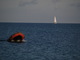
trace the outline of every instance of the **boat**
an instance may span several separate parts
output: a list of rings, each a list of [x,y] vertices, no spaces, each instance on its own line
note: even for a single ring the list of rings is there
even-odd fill
[[[8,42],[15,42],[20,43],[25,42],[24,37],[26,36],[20,32],[19,32],[17,33],[16,33],[10,36],[8,40]]]
[[[56,16],[54,16],[54,20],[53,23],[56,24],[57,23]]]

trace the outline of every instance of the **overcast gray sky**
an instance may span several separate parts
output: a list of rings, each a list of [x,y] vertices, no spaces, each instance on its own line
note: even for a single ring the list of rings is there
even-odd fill
[[[57,18],[57,22],[60,23],[80,23],[80,0],[0,0],[0,22],[24,22],[29,23],[27,22],[38,23],[53,23],[53,19],[55,15]]]

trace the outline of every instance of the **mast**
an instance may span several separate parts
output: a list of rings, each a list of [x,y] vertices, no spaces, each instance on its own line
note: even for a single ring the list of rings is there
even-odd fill
[[[55,14],[53,22],[55,25],[57,23],[56,16],[56,12],[57,8],[56,3],[58,1],[55,0],[55,5],[54,9],[55,13],[53,14]]]

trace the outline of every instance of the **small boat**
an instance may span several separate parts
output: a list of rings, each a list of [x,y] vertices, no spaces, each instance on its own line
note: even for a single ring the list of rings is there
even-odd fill
[[[54,16],[54,20],[53,23],[56,24],[57,23],[56,16]]]
[[[10,39],[9,37],[8,42],[15,42],[20,43],[25,42],[24,37],[26,36],[20,32],[19,32],[17,33],[16,33],[10,36]]]

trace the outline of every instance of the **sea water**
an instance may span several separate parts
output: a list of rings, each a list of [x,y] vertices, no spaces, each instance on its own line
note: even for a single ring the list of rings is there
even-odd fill
[[[80,60],[80,24],[60,24],[44,23],[0,23],[0,60]],[[13,34],[17,32],[22,32],[25,36],[25,38],[26,42],[24,43],[13,43],[7,42],[7,39]]]

